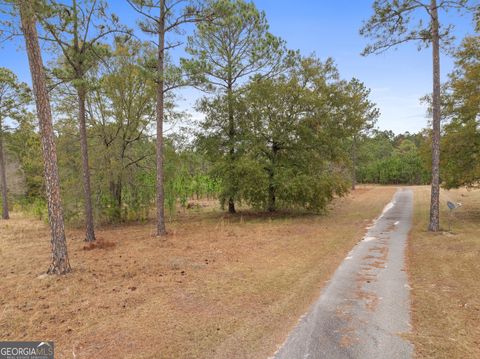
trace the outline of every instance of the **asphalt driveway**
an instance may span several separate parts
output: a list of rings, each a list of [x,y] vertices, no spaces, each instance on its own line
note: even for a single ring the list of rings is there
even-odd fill
[[[392,359],[401,358],[411,358],[413,354],[413,346],[400,335],[410,331],[410,290],[404,266],[406,243],[412,220],[413,192],[408,189],[401,189],[395,194],[393,199],[368,230],[365,236],[351,251],[336,271],[328,284],[310,310],[300,321],[274,356],[276,359],[317,358],[336,359],[357,358],[361,359],[378,358]]]

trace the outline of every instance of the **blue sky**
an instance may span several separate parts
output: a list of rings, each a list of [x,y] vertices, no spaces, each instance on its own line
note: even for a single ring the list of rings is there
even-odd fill
[[[257,7],[266,12],[272,33],[283,38],[290,49],[298,49],[304,54],[316,53],[322,60],[331,57],[336,61],[342,77],[347,79],[355,77],[361,80],[372,90],[371,97],[381,110],[381,116],[377,124],[379,128],[392,130],[396,133],[407,131],[415,132],[427,126],[426,106],[420,103],[420,98],[431,91],[431,51],[428,49],[418,52],[415,44],[404,44],[396,50],[392,50],[384,54],[361,57],[360,53],[368,41],[359,35],[358,31],[362,24],[372,13],[370,0],[254,0]],[[23,81],[30,83],[28,64],[22,42],[3,44],[0,66],[11,68]],[[456,25],[455,33],[458,39],[473,31],[473,24],[470,16],[461,17],[454,13],[442,14],[441,20],[450,22]],[[123,0],[109,0],[111,9],[118,14],[123,22],[130,26],[135,26],[136,15]],[[180,108],[190,111],[199,95],[195,90],[182,90],[181,95]],[[452,70],[453,60],[444,53],[441,58],[442,78],[446,80],[446,75]]]
[[[372,13],[371,5],[373,1],[369,0],[298,0],[293,2],[289,0],[257,0],[255,2],[259,8],[265,10],[273,33],[285,39],[291,48],[299,49],[306,54],[314,52],[321,58],[332,57],[336,62],[343,78],[357,77],[367,85],[372,91],[371,97],[378,105],[382,114],[378,124],[381,129],[390,129],[397,133],[407,131],[415,132],[427,126],[426,106],[421,104],[419,98],[430,92],[432,87],[431,53],[429,49],[418,52],[415,44],[407,44],[381,55],[359,56],[368,41],[360,36],[358,31],[363,21],[368,19]],[[471,17],[461,17],[451,12],[445,20],[455,23],[458,38],[462,38],[465,34],[473,31]],[[452,69],[453,63],[450,57],[442,55],[443,79]]]

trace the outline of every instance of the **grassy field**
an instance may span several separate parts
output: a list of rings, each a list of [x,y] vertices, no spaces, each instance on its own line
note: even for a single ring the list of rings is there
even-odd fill
[[[480,191],[455,190],[442,192],[441,199],[443,233],[433,234],[426,231],[427,225],[430,195],[429,187],[418,187],[415,191],[415,207],[414,224],[409,243],[408,264],[413,296],[412,314],[414,329],[413,338],[418,358],[444,358],[453,359],[480,358]],[[446,200],[460,202],[464,205],[457,210],[452,223],[451,232],[448,232],[448,215]]]
[[[49,235],[47,225],[14,213],[13,220],[0,222],[0,271],[3,275],[0,296],[0,340],[55,340],[57,358],[262,358],[271,355],[317,296],[323,285],[356,242],[363,237],[366,227],[390,200],[396,188],[391,187],[362,187],[346,198],[336,200],[326,216],[277,214],[273,217],[246,212],[232,217],[217,211],[189,211],[170,224],[171,233],[165,241],[153,238],[154,224],[123,226],[99,229],[98,237],[108,244],[103,248],[85,249],[81,231],[69,231],[68,236],[70,258],[74,271],[64,278],[43,275],[49,264]]]

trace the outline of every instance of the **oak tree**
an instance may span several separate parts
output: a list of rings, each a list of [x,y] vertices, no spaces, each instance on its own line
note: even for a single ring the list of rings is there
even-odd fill
[[[338,100],[342,97],[336,68],[330,59],[323,62],[314,57],[297,58],[293,67],[286,72],[272,78],[256,77],[237,90],[233,104],[236,117],[236,162],[233,170],[237,181],[237,202],[242,201],[253,207],[273,212],[281,208],[300,208],[315,211],[323,211],[334,195],[346,194],[348,181],[346,154],[342,145],[347,127],[344,123],[349,120],[342,112],[343,102]],[[228,99],[226,94],[220,94],[210,99],[202,99],[200,110],[205,113],[198,139],[199,146],[213,163],[212,174],[219,179],[222,186],[230,180],[231,172],[227,156],[229,148],[228,125]],[[222,202],[227,202],[229,193],[224,190],[220,193]]]

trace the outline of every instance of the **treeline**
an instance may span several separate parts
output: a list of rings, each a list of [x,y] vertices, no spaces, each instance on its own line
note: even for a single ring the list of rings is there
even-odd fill
[[[431,174],[429,168],[430,144],[429,135],[423,132],[415,134],[408,133],[397,135],[390,131],[381,131],[375,130],[368,136],[362,137],[359,142],[358,149],[357,178],[360,183],[395,184],[401,184],[414,185],[429,184],[431,179]]]

